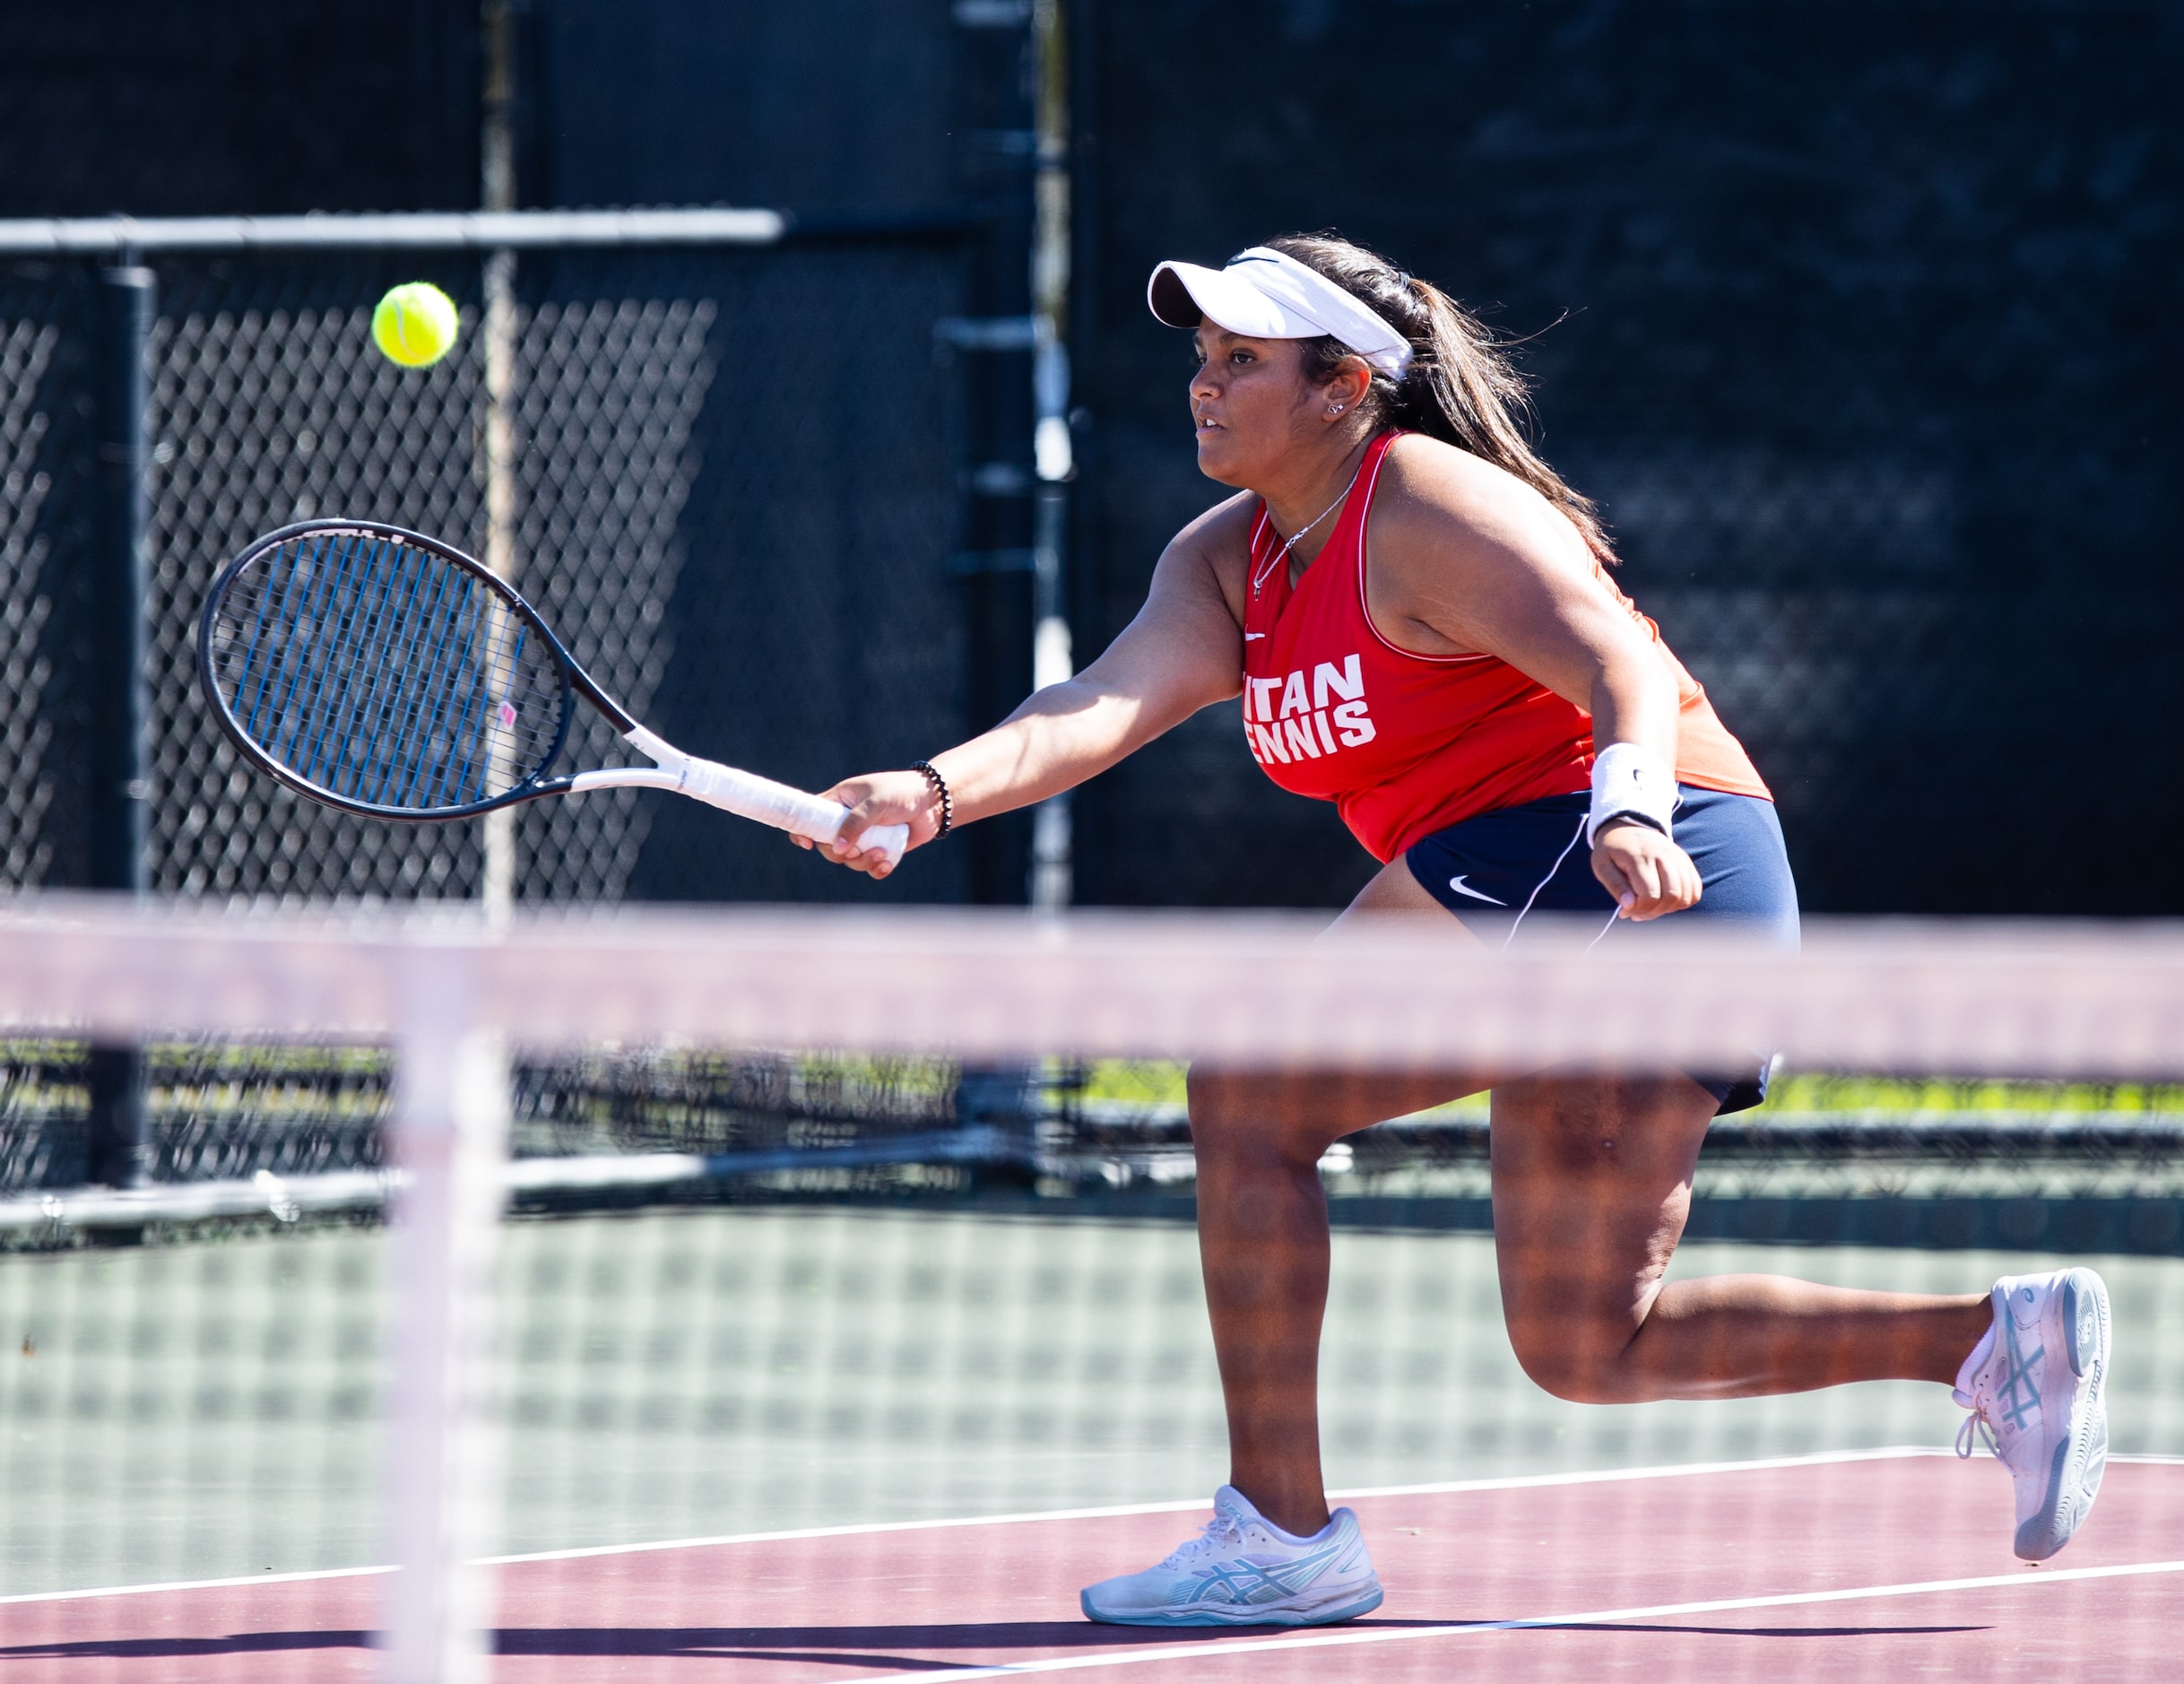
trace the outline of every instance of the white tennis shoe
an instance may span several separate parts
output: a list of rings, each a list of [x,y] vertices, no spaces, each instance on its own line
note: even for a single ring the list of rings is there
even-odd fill
[[[2081,1266],[2048,1274],[2002,1278],[1992,1289],[1994,1323],[1959,1371],[1954,1395],[1970,1411],[1957,1437],[1958,1454],[1970,1457],[1977,1432],[2011,1471],[2015,1489],[2015,1553],[2028,1562],[2048,1559],[2068,1543],[2091,1510],[2103,1475],[2109,1441],[2103,1393],[2110,1350],[2110,1307],[2104,1283],[2097,1273]]]
[[[1214,1516],[1198,1537],[1183,1544],[1156,1567],[1096,1584],[1081,1592],[1080,1605],[1088,1619],[1111,1624],[1183,1627],[1327,1624],[1360,1616],[1381,1605],[1383,1594],[1353,1511],[1336,1509],[1328,1526],[1311,1538],[1294,1537],[1266,1521],[1240,1492],[1226,1485],[1216,1493]]]

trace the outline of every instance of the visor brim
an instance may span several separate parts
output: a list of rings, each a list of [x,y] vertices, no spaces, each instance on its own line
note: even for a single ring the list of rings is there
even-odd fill
[[[1157,320],[1175,328],[1194,328],[1207,320],[1232,334],[1252,338],[1309,338],[1322,335],[1325,330],[1287,309],[1247,282],[1227,272],[1170,260],[1158,265],[1148,282],[1147,303]]]

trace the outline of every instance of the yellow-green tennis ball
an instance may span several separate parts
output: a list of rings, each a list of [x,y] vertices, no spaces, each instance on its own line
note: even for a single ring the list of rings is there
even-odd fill
[[[456,305],[446,293],[429,282],[413,282],[394,286],[378,301],[372,317],[372,333],[375,343],[389,360],[404,368],[423,368],[438,360],[454,346],[459,332]]]

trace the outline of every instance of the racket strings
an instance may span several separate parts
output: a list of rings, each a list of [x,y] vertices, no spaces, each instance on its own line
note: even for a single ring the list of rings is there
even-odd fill
[[[272,760],[311,784],[351,800],[414,812],[464,806],[502,795],[542,770],[558,745],[568,696],[559,666],[547,640],[489,584],[433,553],[381,535],[352,531],[315,534],[271,549],[234,577],[214,612],[210,654],[214,680],[238,725]]]

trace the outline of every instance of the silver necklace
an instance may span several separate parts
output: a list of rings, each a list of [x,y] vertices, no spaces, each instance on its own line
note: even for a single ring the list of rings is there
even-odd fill
[[[1252,582],[1252,595],[1255,600],[1278,566],[1286,563],[1296,544],[1336,510],[1353,489],[1364,465],[1362,460],[1343,491],[1319,515],[1287,540],[1277,553],[1254,574]]]

